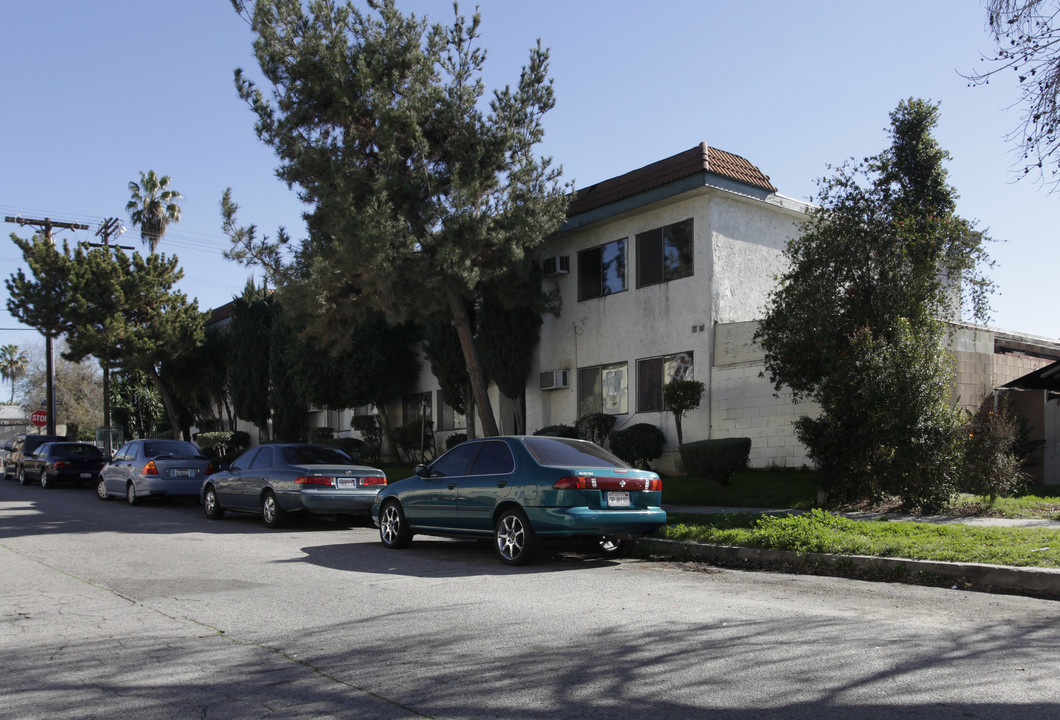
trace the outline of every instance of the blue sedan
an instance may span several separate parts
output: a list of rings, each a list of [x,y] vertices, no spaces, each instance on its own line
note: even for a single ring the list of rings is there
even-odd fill
[[[308,444],[264,444],[245,451],[227,468],[206,478],[202,484],[201,497],[205,515],[211,519],[220,519],[227,510],[259,514],[266,526],[272,528],[281,527],[290,513],[299,512],[335,515],[356,514],[367,515],[380,488],[386,485],[387,479],[382,470],[357,464],[348,455],[333,447]]]
[[[533,561],[542,540],[561,538],[593,538],[606,553],[628,551],[640,536],[654,531],[666,523],[666,513],[661,508],[661,480],[655,472],[636,470],[591,442],[543,436],[510,436],[469,441],[456,446],[429,465],[417,467],[417,474],[389,485],[379,493],[371,511],[385,547],[407,547],[415,534],[491,539],[499,559],[509,565],[523,565]]]

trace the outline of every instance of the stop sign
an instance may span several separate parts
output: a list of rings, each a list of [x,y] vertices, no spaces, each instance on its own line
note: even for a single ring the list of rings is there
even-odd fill
[[[37,427],[44,427],[47,423],[47,412],[44,410],[36,410],[31,415],[30,419],[33,425]]]

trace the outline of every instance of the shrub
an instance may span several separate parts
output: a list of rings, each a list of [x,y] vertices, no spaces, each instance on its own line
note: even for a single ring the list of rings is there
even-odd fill
[[[467,441],[467,433],[454,433],[446,438],[445,443],[446,450],[450,449],[455,446],[464,442]]]
[[[592,413],[577,419],[575,425],[579,437],[601,446],[607,442],[616,422],[616,417],[605,413]]]
[[[360,434],[365,443],[360,450],[364,460],[372,462],[378,462],[382,444],[383,432],[378,417],[374,415],[359,415],[351,418],[351,428]]]
[[[640,423],[612,433],[610,439],[610,448],[614,454],[629,464],[642,469],[650,469],[650,462],[660,457],[665,441],[665,435],[658,427],[645,423]]]
[[[241,431],[217,431],[213,432],[201,432],[195,435],[194,440],[206,456],[215,461],[223,461],[236,455],[249,447],[250,438],[248,433]]]
[[[683,445],[683,430],[682,421],[685,414],[690,411],[698,408],[705,388],[704,383],[692,380],[674,380],[664,385],[663,394],[664,401],[674,415],[679,447]]]
[[[539,436],[562,437],[576,439],[580,438],[578,431],[575,427],[567,425],[552,425],[538,430],[533,434]]]
[[[726,486],[732,473],[746,468],[752,442],[750,438],[726,438],[695,441],[681,446],[680,453],[683,469],[686,474],[705,478]]]
[[[968,426],[968,438],[964,447],[962,490],[985,497],[991,505],[998,497],[1012,495],[1024,485],[1027,478],[1022,469],[1022,461],[1016,449],[1020,440],[1020,429],[1018,421],[1009,413],[1007,405],[1002,404],[996,412],[985,406],[971,416]]]
[[[319,427],[310,429],[310,441],[316,443],[325,444],[329,444],[333,441],[335,430],[330,427]]]
[[[328,445],[335,447],[341,450],[351,457],[355,462],[361,462],[361,450],[365,445],[364,441],[358,438],[345,437],[343,438],[334,438],[327,442]]]

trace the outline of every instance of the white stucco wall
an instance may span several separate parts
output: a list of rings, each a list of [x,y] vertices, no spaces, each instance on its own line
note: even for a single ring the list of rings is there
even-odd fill
[[[570,259],[570,274],[545,281],[548,289],[556,289],[563,301],[560,316],[545,316],[532,381],[527,391],[527,431],[555,424],[572,424],[578,417],[577,394],[578,368],[627,362],[628,412],[617,416],[616,429],[643,422],[661,427],[668,438],[667,452],[659,465],[663,471],[676,470],[676,433],[671,412],[636,412],[636,360],[687,352],[694,353],[694,378],[707,386],[700,408],[684,419],[685,441],[714,437],[711,419],[718,388],[728,392],[711,377],[715,325],[719,322],[747,321],[758,317],[781,265],[783,247],[797,231],[804,204],[784,198],[768,202],[712,188],[700,189],[560,235],[549,244],[548,255],[567,255]],[[694,226],[694,276],[636,289],[636,234],[692,218]],[[626,291],[578,302],[578,251],[627,238]],[[569,369],[570,389],[542,391],[533,383],[540,371]]]

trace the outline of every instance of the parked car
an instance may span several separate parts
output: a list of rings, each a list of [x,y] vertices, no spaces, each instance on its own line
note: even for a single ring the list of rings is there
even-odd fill
[[[114,496],[125,497],[129,505],[138,505],[144,498],[168,496],[189,496],[197,498],[204,478],[214,470],[209,460],[193,442],[166,439],[138,439],[129,442],[119,448],[102,470],[97,485],[97,495],[102,500],[107,500]]]
[[[371,511],[383,544],[390,548],[407,547],[415,534],[492,539],[497,556],[505,564],[520,565],[532,562],[543,539],[591,538],[605,554],[629,552],[640,536],[654,531],[666,523],[666,513],[661,508],[661,480],[656,473],[634,469],[592,442],[537,435],[488,438],[460,443],[429,465],[416,468],[416,475],[391,484],[380,492]]]
[[[9,446],[5,446],[4,470],[4,479],[19,479],[23,462],[24,455],[32,452],[45,443],[65,440],[65,437],[57,435],[27,435],[16,438]]]
[[[76,442],[52,442],[46,443],[24,457],[18,478],[21,484],[25,484],[32,480],[39,481],[43,488],[50,488],[61,482],[66,482],[78,485],[97,481],[101,470],[107,461],[103,452],[93,444]]]
[[[260,445],[244,452],[228,467],[203,481],[201,498],[206,516],[212,519],[220,519],[227,510],[260,514],[266,526],[273,528],[281,526],[289,513],[302,512],[321,514],[368,514],[378,491],[387,483],[385,473],[377,468],[360,465],[339,449],[322,445],[277,443]]]

